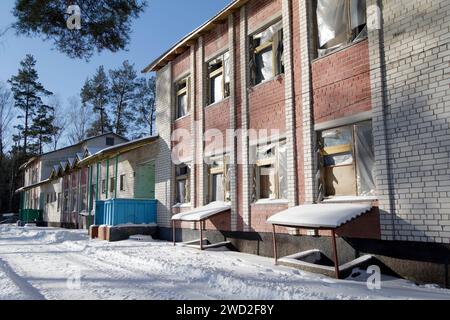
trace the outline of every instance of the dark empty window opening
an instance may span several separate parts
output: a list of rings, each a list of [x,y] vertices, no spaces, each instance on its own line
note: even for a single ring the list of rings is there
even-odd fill
[[[120,191],[125,191],[125,175],[123,174],[124,175],[120,175]]]
[[[319,57],[327,54],[345,45],[367,37],[366,14],[366,0],[317,0],[317,7],[316,11],[318,38],[319,43],[318,48],[318,53]]]
[[[253,86],[271,79],[277,75],[284,73],[283,52],[283,37],[282,22],[280,21],[259,33],[250,37],[250,64],[249,62],[251,81]]]
[[[106,137],[106,145],[109,146],[113,146],[115,142],[114,139],[115,138],[110,137]]]

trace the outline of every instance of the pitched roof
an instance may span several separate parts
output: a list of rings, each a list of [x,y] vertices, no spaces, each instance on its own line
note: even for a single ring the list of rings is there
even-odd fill
[[[228,5],[220,11],[212,18],[203,24],[199,27],[188,34],[180,40],[167,51],[155,60],[145,68],[142,72],[145,73],[155,71],[157,71],[166,65],[170,61],[187,50],[194,42],[196,40],[200,37],[202,33],[205,33],[211,30],[218,24],[225,20],[230,14],[237,10],[249,1],[247,0],[234,0]]]
[[[117,154],[124,153],[138,148],[153,142],[159,139],[159,135],[155,135],[153,136],[148,136],[130,141],[102,149],[97,152],[86,157],[81,161],[79,163],[80,167],[86,165],[95,160],[99,160],[103,158]]]

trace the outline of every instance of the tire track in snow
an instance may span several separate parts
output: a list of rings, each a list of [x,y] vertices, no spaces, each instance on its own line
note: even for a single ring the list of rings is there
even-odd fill
[[[13,270],[7,262],[0,258],[0,268],[5,274],[19,289],[25,295],[27,300],[46,300],[45,296],[41,294],[39,290],[30,284],[26,279],[22,277]]]
[[[147,274],[136,268],[128,267],[126,268],[119,264],[100,258],[94,254],[90,256],[85,255],[86,248],[78,252],[68,252],[65,256],[67,260],[72,262],[77,265],[88,269],[88,271],[93,270],[105,275],[105,274],[112,280],[116,280],[121,279],[125,281],[130,280],[141,280],[136,276],[136,272]],[[169,290],[165,286],[164,291],[152,289],[148,286],[140,284],[135,282],[130,290],[137,288],[139,288],[149,293],[150,297],[156,299],[169,299],[186,300],[189,298],[179,294],[174,290]],[[58,251],[65,252],[62,248],[57,248]],[[154,279],[148,278],[150,282]],[[147,296],[146,299],[151,298]]]

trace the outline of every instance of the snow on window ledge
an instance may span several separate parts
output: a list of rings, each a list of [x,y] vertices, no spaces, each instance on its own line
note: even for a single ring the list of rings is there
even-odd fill
[[[285,199],[260,199],[253,203],[255,205],[272,205],[285,204],[289,204],[289,200]]]
[[[377,201],[379,197],[375,196],[335,196],[337,197],[332,197],[324,199],[321,203],[337,203],[356,202],[368,202]]]
[[[174,205],[173,204],[172,208],[190,208],[192,206],[191,203],[178,203]]]

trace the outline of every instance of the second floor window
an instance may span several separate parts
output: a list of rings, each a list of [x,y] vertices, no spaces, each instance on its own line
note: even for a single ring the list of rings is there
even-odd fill
[[[175,87],[176,89],[176,118],[180,118],[186,115],[190,112],[189,95],[189,77],[187,77],[176,83]]]
[[[366,0],[317,0],[317,26],[319,42],[318,55],[322,56],[344,45],[367,37],[366,16]]]
[[[229,51],[219,57],[210,61],[208,65],[209,82],[209,89],[208,104],[212,104],[222,100],[230,95],[230,72],[229,55]]]
[[[261,32],[250,37],[250,76],[252,85],[256,85],[271,79],[277,75],[284,73],[283,54],[283,37],[282,22],[280,21]]]

